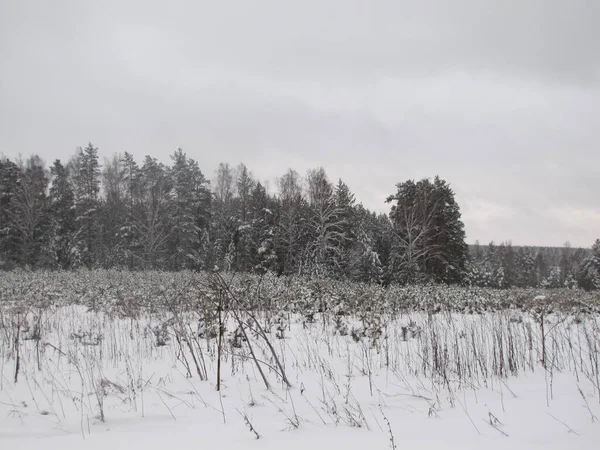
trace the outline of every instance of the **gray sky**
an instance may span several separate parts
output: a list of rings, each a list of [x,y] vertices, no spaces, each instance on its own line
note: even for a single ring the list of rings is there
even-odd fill
[[[259,179],[273,180],[291,166],[303,175],[307,169],[323,165],[332,180],[344,179],[365,206],[387,212],[383,199],[394,191],[396,182],[438,174],[452,184],[463,213],[468,241],[512,240],[513,244],[590,246],[600,234],[600,2],[595,0],[405,1],[310,0],[282,1],[50,1],[0,0],[0,154],[10,157],[37,153],[49,163],[56,158],[67,160],[78,146],[93,142],[104,156],[129,150],[139,161],[146,153],[164,160],[179,146],[199,162],[204,173],[211,179],[219,162],[245,163]]]

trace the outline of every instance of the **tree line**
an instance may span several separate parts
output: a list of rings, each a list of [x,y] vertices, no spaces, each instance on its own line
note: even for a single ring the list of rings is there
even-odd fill
[[[482,246],[477,243],[470,248],[471,260],[469,273],[470,283],[484,287],[508,288],[515,287],[582,288],[588,290],[600,290],[600,240],[596,240],[590,249],[574,248],[567,242],[562,248],[552,247],[514,247],[509,243],[502,243],[496,246],[493,241],[486,246]]]
[[[212,182],[206,178],[197,162],[180,149],[171,154],[169,166],[147,155],[139,164],[130,152],[113,156],[100,164],[98,149],[91,144],[79,149],[67,163],[55,160],[48,170],[39,155],[23,160],[0,159],[0,270],[16,268],[68,270],[80,268],[118,268],[132,270],[221,270],[247,272],[314,275],[386,284],[437,282],[501,286],[548,284],[550,273],[524,279],[517,263],[521,256],[498,256],[506,251],[469,251],[459,208],[450,184],[439,178],[400,182],[386,201],[391,205],[389,214],[375,213],[357,202],[348,185],[341,180],[332,184],[323,168],[312,169],[303,177],[291,168],[277,180],[276,192],[271,194],[243,163],[236,167],[221,162]],[[571,271],[577,285],[590,289],[599,287],[600,245],[596,242],[594,251],[581,260],[581,271]],[[560,285],[564,285],[567,272],[562,272]]]

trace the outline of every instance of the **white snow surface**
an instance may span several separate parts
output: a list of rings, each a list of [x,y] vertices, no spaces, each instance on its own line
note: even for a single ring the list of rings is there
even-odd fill
[[[425,325],[429,319],[423,313],[399,318],[386,329],[384,338],[374,345],[367,337],[356,343],[350,336],[336,335],[333,323],[314,322],[305,325],[300,317],[290,317],[284,339],[271,338],[283,360],[292,388],[285,388],[274,371],[264,367],[272,388],[267,391],[252,361],[237,356],[232,359],[231,352],[243,351],[226,343],[223,360],[221,393],[216,391],[215,340],[202,342],[208,380],[200,380],[194,369],[188,377],[175,339],[170,338],[164,346],[157,346],[152,330],[160,321],[155,318],[120,319],[70,306],[56,308],[43,317],[43,329],[50,330],[38,341],[25,339],[21,344],[21,366],[18,382],[14,382],[15,363],[6,340],[1,339],[0,440],[1,449],[36,450],[107,449],[276,449],[339,448],[344,450],[390,448],[392,435],[397,449],[598,449],[600,440],[600,404],[597,386],[574,367],[545,371],[538,360],[534,371],[524,370],[503,379],[491,376],[476,384],[458,386],[454,380],[434,382],[430,377],[413,373],[420,356],[420,339],[400,340],[398,331],[411,320]],[[457,314],[451,319],[460,324],[478,320]],[[99,389],[106,421],[99,420]],[[249,430],[244,414],[259,434],[259,439]],[[259,359],[269,359],[258,343]],[[565,322],[556,321],[556,329],[566,329]],[[472,354],[465,345],[465,355]]]

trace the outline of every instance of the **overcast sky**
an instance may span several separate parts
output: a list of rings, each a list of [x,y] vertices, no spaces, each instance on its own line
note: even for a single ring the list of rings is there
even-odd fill
[[[50,1],[0,0],[0,153],[12,158],[37,153],[50,164],[54,158],[67,160],[77,147],[92,142],[104,157],[116,152],[130,151],[140,161],[146,153],[167,162],[169,154],[181,146],[211,179],[219,162],[245,163],[260,180],[273,180],[291,166],[303,175],[307,169],[323,165],[333,182],[342,177],[366,206],[384,212],[389,208],[382,202],[398,181],[440,175],[452,184],[461,207],[469,243],[510,240],[515,244],[590,246],[600,233],[600,0],[382,1],[333,0],[259,1]]]

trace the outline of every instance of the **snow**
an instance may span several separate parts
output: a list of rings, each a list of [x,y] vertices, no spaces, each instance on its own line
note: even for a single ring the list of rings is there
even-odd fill
[[[478,378],[459,386],[453,373],[447,383],[421,373],[419,366],[428,328],[440,331],[447,322],[450,336],[466,339],[460,331],[481,329],[482,340],[488,331],[487,325],[508,317],[461,315],[433,318],[419,312],[393,319],[376,342],[367,337],[359,341],[335,332],[336,325],[317,314],[313,323],[300,316],[291,315],[283,339],[270,336],[285,365],[292,388],[284,387],[274,371],[265,367],[272,389],[267,391],[252,361],[241,357],[241,350],[226,344],[223,361],[221,394],[215,390],[215,340],[201,340],[209,380],[201,381],[195,372],[188,378],[175,338],[158,347],[153,331],[166,319],[153,313],[136,319],[121,318],[75,306],[60,306],[43,313],[40,346],[24,326],[19,381],[14,383],[15,364],[6,328],[1,330],[0,441],[3,448],[59,450],[124,448],[149,450],[174,448],[271,449],[341,448],[346,449],[391,448],[388,420],[397,449],[594,449],[600,441],[600,424],[592,418],[600,416],[600,402],[593,378],[583,373],[591,367],[549,347],[548,353],[563,370],[544,370],[537,360],[533,371],[522,369],[517,376]],[[550,332],[555,337],[580,336],[581,326],[598,327],[597,319],[592,317],[577,325],[556,319]],[[402,326],[415,323],[416,337],[403,340],[398,337]],[[105,422],[100,421],[97,391],[101,390]],[[270,357],[258,341],[253,344],[264,361]],[[258,440],[244,421],[244,414],[260,436]],[[361,323],[359,319],[345,319],[353,329]],[[465,345],[465,357],[473,356]]]

